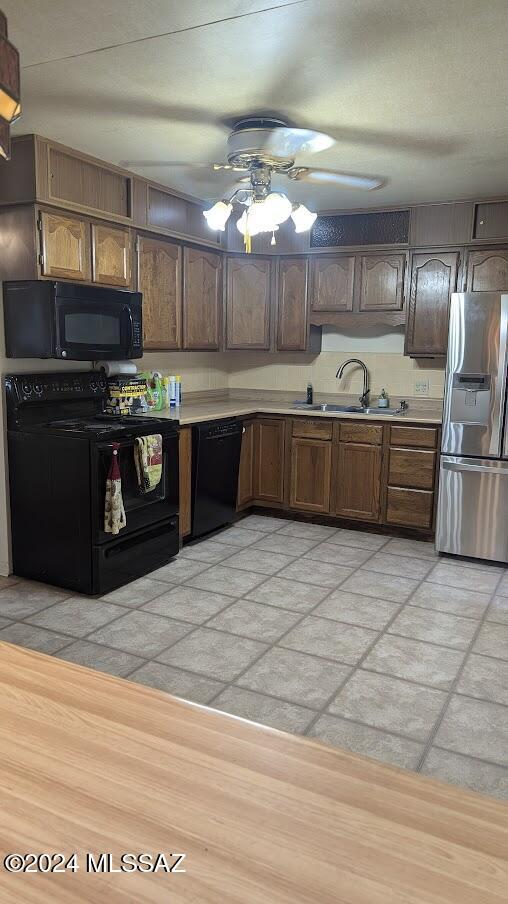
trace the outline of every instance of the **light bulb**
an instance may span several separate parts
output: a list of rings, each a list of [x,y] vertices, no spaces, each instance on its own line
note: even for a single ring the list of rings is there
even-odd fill
[[[309,211],[304,204],[300,204],[294,208],[291,214],[291,217],[295,225],[295,232],[298,233],[309,231],[317,217],[317,214]]]
[[[280,224],[287,220],[291,214],[292,208],[292,204],[284,194],[276,192],[271,192],[264,201],[267,217],[276,224]]]
[[[207,221],[208,226],[215,231],[224,231],[226,223],[232,211],[232,204],[221,200],[215,203],[211,209],[203,211],[203,215]]]

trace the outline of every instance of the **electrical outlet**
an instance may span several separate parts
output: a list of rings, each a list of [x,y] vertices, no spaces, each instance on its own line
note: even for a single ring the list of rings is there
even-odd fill
[[[430,382],[428,378],[420,377],[414,380],[414,392],[415,396],[429,396],[430,386]]]

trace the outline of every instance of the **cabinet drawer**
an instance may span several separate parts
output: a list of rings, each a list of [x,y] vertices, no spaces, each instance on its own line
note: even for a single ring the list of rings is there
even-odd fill
[[[391,447],[389,457],[389,472],[388,483],[395,486],[419,489],[432,490],[434,485],[436,451],[428,450],[404,449]]]
[[[318,419],[293,418],[292,435],[295,437],[304,437],[326,440],[330,440],[332,436],[332,422]]]
[[[340,427],[339,434],[341,442],[351,442],[373,444],[380,445],[382,442],[382,437],[383,429],[381,425],[375,425],[366,423],[350,422],[341,422]]]
[[[437,428],[410,427],[400,426],[390,426],[390,444],[398,446],[426,448],[433,449],[437,447],[437,438],[438,432]]]
[[[388,487],[387,499],[386,523],[418,528],[430,529],[432,525],[434,493],[425,490],[407,489]]]

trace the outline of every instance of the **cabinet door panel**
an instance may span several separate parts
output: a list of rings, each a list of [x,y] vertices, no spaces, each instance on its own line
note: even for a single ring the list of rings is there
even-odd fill
[[[303,258],[281,258],[279,262],[277,346],[278,350],[305,350],[307,345],[308,325],[307,280],[307,261]]]
[[[311,288],[312,310],[318,312],[343,312],[352,311],[353,307],[354,276],[355,270],[355,255],[324,255],[312,257],[310,265],[311,269]]]
[[[131,238],[128,230],[115,228],[102,225],[92,224],[92,248],[93,282],[122,287],[131,287]]]
[[[220,254],[195,248],[185,247],[184,252],[183,329],[183,346],[187,349],[218,349],[220,344],[220,317],[222,294],[222,262]]]
[[[274,502],[284,502],[284,460],[285,438],[285,423],[284,419],[260,418],[255,423],[255,463],[254,494],[256,499]]]
[[[381,255],[365,255],[361,257],[360,271],[361,275],[359,309],[363,312],[402,310],[403,304],[403,287],[405,258],[405,254],[385,254]]]
[[[434,479],[436,455],[435,451],[413,449],[391,448],[389,456],[389,467],[388,480],[389,484],[400,487],[433,490]]]
[[[242,438],[239,473],[237,503],[237,509],[242,507],[254,499],[254,446],[255,434],[254,421],[245,422]]]
[[[312,439],[298,438],[293,438],[291,448],[290,506],[292,508],[310,511],[328,513],[330,509],[331,466],[332,448],[331,442]]]
[[[405,489],[394,487],[388,487],[387,496],[387,504],[386,523],[416,528],[423,528],[430,529],[432,525],[433,513],[434,493],[425,490]]]
[[[380,446],[341,442],[335,446],[335,513],[344,517],[370,521],[378,521],[380,513],[381,466],[382,458]]]
[[[78,280],[90,280],[91,271],[90,262],[90,226],[89,222],[80,218],[59,215],[41,211],[40,218],[42,249],[42,275],[50,277]]]
[[[408,317],[406,337],[406,355],[445,355],[447,350],[450,294],[456,290],[459,261],[459,252],[437,252],[413,253],[411,260],[411,270]]]
[[[152,238],[140,237],[138,241],[138,289],[143,295],[143,320],[144,346],[148,349],[172,349],[181,347],[181,249],[178,245]]]
[[[466,291],[499,291],[504,292],[508,291],[508,250],[493,250],[471,251],[468,258],[466,286]]]
[[[227,264],[227,349],[270,349],[270,311],[271,265],[270,259],[257,256],[250,258],[229,258]]]

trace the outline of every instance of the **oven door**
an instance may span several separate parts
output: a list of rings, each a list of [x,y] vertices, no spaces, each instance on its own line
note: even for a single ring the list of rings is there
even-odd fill
[[[118,459],[121,476],[123,501],[126,515],[126,524],[118,536],[122,537],[151,526],[178,513],[179,505],[179,477],[178,432],[173,431],[163,433],[162,476],[158,486],[149,492],[143,493],[139,486],[134,457],[135,440],[133,436],[119,441]],[[106,481],[111,464],[113,449],[113,443],[109,442],[92,445],[92,486],[96,488],[93,509],[93,543],[103,543],[112,541],[112,535],[104,531],[104,513]],[[138,435],[150,432],[141,430]]]
[[[109,302],[82,299],[76,300],[58,296],[55,301],[55,357],[70,360],[123,360],[133,357],[135,340],[132,310],[129,303]]]

